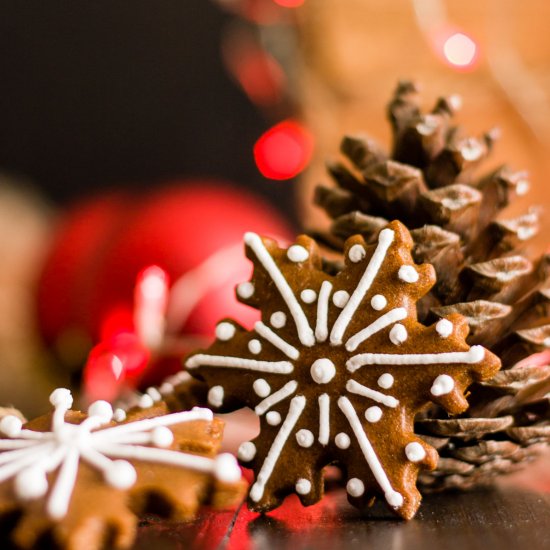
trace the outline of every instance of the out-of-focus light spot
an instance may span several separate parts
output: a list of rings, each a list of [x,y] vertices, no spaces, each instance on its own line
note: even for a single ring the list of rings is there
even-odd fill
[[[257,167],[264,177],[276,180],[283,180],[292,178],[299,174],[309,163],[313,150],[313,138],[309,131],[296,121],[292,120],[285,120],[272,127],[261,136],[254,146],[254,156]]]
[[[275,3],[283,7],[292,8],[296,8],[302,5],[304,5],[303,4],[305,0],[274,0]]]
[[[164,270],[157,266],[151,266],[142,271],[137,280],[137,286],[142,297],[146,301],[151,301],[155,303],[166,300],[168,280],[167,274]]]
[[[102,321],[100,327],[100,341],[106,341],[116,337],[122,334],[132,333],[134,329],[133,313],[129,307],[125,305],[119,305],[113,307],[108,313]]]
[[[460,68],[468,68],[472,66],[476,60],[478,49],[476,43],[468,36],[462,33],[455,33],[447,38],[443,45],[443,51],[445,59],[453,66]]]

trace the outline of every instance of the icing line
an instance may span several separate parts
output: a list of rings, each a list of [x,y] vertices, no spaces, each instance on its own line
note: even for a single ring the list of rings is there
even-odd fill
[[[215,367],[236,368],[260,372],[265,372],[275,374],[290,374],[294,369],[293,365],[287,361],[270,362],[236,357],[218,356],[203,354],[198,354],[189,358],[186,363],[186,367],[192,369],[200,366]]]
[[[293,346],[288,343],[262,322],[259,321],[255,323],[255,331],[291,359],[295,360],[299,358],[299,351]]]
[[[359,345],[376,333],[385,328],[391,324],[404,319],[407,317],[407,309],[400,307],[389,311],[380,317],[375,321],[357,333],[348,340],[345,345],[346,349],[351,352],[355,351]]]
[[[318,400],[319,406],[319,435],[318,440],[322,445],[326,445],[329,443],[330,433],[330,398],[328,394],[324,393],[319,396]]]
[[[284,385],[281,389],[268,396],[255,407],[255,413],[259,416],[263,415],[266,411],[274,405],[280,402],[295,392],[298,386],[298,382],[294,380]]]
[[[369,398],[377,402],[387,406],[391,408],[395,408],[398,406],[399,402],[395,397],[389,396],[360,384],[354,380],[347,380],[346,388],[349,392]]]

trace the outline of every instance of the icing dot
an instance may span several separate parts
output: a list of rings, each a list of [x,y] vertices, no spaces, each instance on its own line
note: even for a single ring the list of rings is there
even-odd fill
[[[122,409],[120,408],[116,408],[113,414],[113,419],[117,422],[122,422],[127,419],[126,418],[126,412]]]
[[[530,184],[527,180],[523,179],[519,181],[518,182],[516,186],[516,193],[518,196],[522,196],[526,194],[529,190],[530,186]]]
[[[248,348],[251,353],[256,355],[260,353],[262,350],[262,345],[260,341],[256,339],[252,339],[248,344]]]
[[[445,319],[442,319],[437,322],[436,326],[436,330],[440,337],[445,338],[449,337],[453,332],[453,325],[449,320]]]
[[[348,257],[353,263],[357,263],[361,261],[365,256],[366,255],[366,251],[364,247],[363,246],[359,244],[354,244],[350,249],[348,253]]]
[[[405,448],[405,453],[409,461],[414,462],[419,462],[425,458],[426,453],[423,447],[420,443],[416,442],[412,442],[407,444]]]
[[[387,304],[387,300],[384,296],[380,294],[377,294],[372,297],[371,301],[371,305],[374,310],[379,311],[385,308]]]
[[[312,432],[306,429],[300,429],[296,434],[296,439],[299,446],[306,448],[311,447],[314,441],[314,437]]]
[[[252,442],[243,442],[238,449],[238,458],[244,462],[250,462],[255,457],[257,450],[255,444]]]
[[[147,394],[152,398],[154,402],[158,402],[162,400],[162,396],[158,389],[154,387],[149,387],[146,391]]]
[[[384,389],[388,389],[392,387],[394,382],[394,377],[389,373],[384,373],[379,377],[377,382],[379,387],[383,388]]]
[[[49,399],[51,404],[55,407],[61,407],[69,409],[72,407],[73,401],[72,395],[69,389],[63,388],[58,388],[52,392]]]
[[[341,308],[345,307],[345,306],[349,300],[350,296],[348,292],[344,290],[339,290],[334,293],[333,298],[333,302],[335,306]]]
[[[207,399],[209,404],[215,407],[219,407],[223,404],[224,394],[224,388],[219,385],[214,386],[209,390]]]
[[[48,483],[46,473],[41,469],[34,467],[23,469],[15,478],[14,483],[14,489],[16,496],[23,500],[34,500],[42,497],[48,492]]]
[[[231,453],[222,453],[215,458],[214,465],[214,475],[219,480],[226,483],[235,483],[241,479],[241,471],[235,458]]]
[[[482,360],[485,356],[485,349],[480,345],[475,345],[470,348],[469,352],[470,356],[470,361],[474,363],[476,363]]]
[[[303,246],[299,245],[292,245],[287,251],[287,255],[288,259],[295,263],[302,262],[306,261],[309,257],[309,253]]]
[[[405,282],[409,283],[413,283],[417,282],[419,278],[419,274],[413,266],[408,265],[404,265],[399,268],[398,275],[399,279]]]
[[[352,478],[347,482],[346,489],[349,495],[353,497],[359,497],[363,495],[365,490],[364,483],[360,479],[356,478]]]
[[[317,296],[316,292],[314,290],[310,289],[305,289],[301,292],[300,296],[303,302],[308,304],[312,303],[316,300]]]
[[[382,411],[380,407],[376,406],[373,406],[368,408],[365,412],[365,417],[369,422],[374,423],[378,422],[381,419],[382,415]]]
[[[345,449],[349,448],[351,442],[350,437],[345,433],[341,432],[337,434],[335,438],[335,442],[336,446],[340,449]]]
[[[249,282],[242,282],[244,283],[240,283],[237,287],[237,294],[240,298],[244,299],[248,299],[252,297],[254,293],[255,289],[253,283]]]
[[[391,342],[396,345],[399,345],[403,343],[407,340],[408,336],[407,330],[406,330],[405,326],[397,322],[390,331],[389,336]]]
[[[399,493],[395,491],[392,491],[385,493],[385,496],[386,500],[390,506],[394,508],[398,508],[402,505],[404,501],[403,496]]]
[[[216,336],[219,340],[226,341],[231,339],[235,334],[236,330],[234,325],[228,322],[220,322],[216,327],[215,332]]]
[[[21,419],[13,415],[7,415],[0,420],[0,431],[8,437],[12,438],[19,436],[20,432],[21,432],[23,423]]]
[[[111,405],[107,402],[103,400],[98,400],[91,404],[88,408],[88,415],[100,418],[102,423],[106,423],[110,422],[113,417],[113,410]]]
[[[137,474],[135,469],[130,462],[123,460],[114,460],[105,471],[104,474],[105,481],[114,488],[122,490],[127,489],[134,485],[137,478]]]
[[[254,391],[258,396],[263,398],[268,396],[271,392],[271,390],[270,386],[265,379],[259,379],[255,380],[253,384],[253,389]]]
[[[315,361],[312,365],[310,371],[311,376],[314,381],[319,384],[325,384],[329,382],[333,379],[336,374],[336,369],[334,363],[330,359],[326,358],[320,358]]]
[[[285,326],[286,322],[286,316],[284,312],[279,311],[272,313],[270,320],[272,326],[276,328],[281,328]]]
[[[444,374],[438,376],[434,381],[430,391],[432,395],[437,396],[445,395],[450,393],[454,389],[455,383],[453,378],[448,375]]]
[[[151,442],[154,446],[162,448],[166,448],[172,445],[174,440],[174,436],[171,430],[164,426],[159,426],[152,430],[151,435]]]
[[[296,492],[297,494],[301,495],[305,495],[310,493],[311,489],[311,482],[306,479],[302,478],[297,481],[297,482],[295,486]]]
[[[276,411],[271,411],[266,414],[266,420],[269,425],[275,426],[280,424],[281,420],[281,415]]]
[[[140,398],[138,402],[138,406],[143,409],[152,407],[154,404],[153,400],[150,395],[146,394],[145,394],[140,397]]]

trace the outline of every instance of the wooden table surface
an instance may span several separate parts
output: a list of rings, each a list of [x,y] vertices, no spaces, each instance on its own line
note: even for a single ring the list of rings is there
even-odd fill
[[[427,496],[414,520],[406,522],[395,519],[381,503],[363,515],[348,504],[344,490],[336,489],[329,491],[323,501],[308,508],[302,507],[296,497],[289,497],[282,507],[265,516],[248,511],[245,504],[233,512],[214,513],[206,511],[190,524],[174,526],[161,522],[145,522],[141,525],[139,539],[133,550],[180,550],[190,548],[204,550],[274,550],[330,549],[367,548],[371,550],[420,550],[440,548],[444,550],[518,550],[550,550],[550,492],[537,491],[515,487],[502,487],[465,493],[451,493]]]

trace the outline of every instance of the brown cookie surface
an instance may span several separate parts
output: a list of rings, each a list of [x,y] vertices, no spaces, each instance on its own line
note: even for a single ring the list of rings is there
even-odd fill
[[[13,416],[4,417],[0,422],[0,429],[6,437],[0,441],[0,515],[20,511],[20,518],[13,532],[13,539],[21,548],[31,548],[46,537],[58,548],[94,550],[107,545],[117,548],[128,548],[134,540],[139,515],[145,512],[161,514],[174,520],[190,520],[202,504],[226,507],[237,503],[243,494],[245,486],[234,458],[229,455],[218,455],[223,431],[223,422],[212,418],[211,411],[203,408],[169,415],[163,403],[145,410],[131,410],[124,421],[112,422],[113,410],[105,401],[91,404],[87,414],[70,410],[72,399],[68,390],[58,389],[51,396],[55,411],[23,425]]]
[[[438,456],[436,450],[414,434],[413,423],[416,413],[433,401],[455,415],[469,406],[463,394],[469,384],[493,376],[501,366],[498,358],[482,347],[466,345],[467,326],[461,315],[451,315],[426,328],[416,320],[416,302],[431,289],[436,279],[431,264],[415,265],[410,254],[412,242],[406,227],[395,221],[381,231],[375,244],[368,246],[360,235],[347,239],[345,251],[346,266],[336,277],[324,272],[315,241],[302,235],[289,249],[279,248],[275,242],[250,233],[245,236],[246,252],[254,265],[252,279],[236,287],[239,300],[261,310],[262,318],[250,332],[228,319],[218,325],[214,345],[189,357],[185,363],[190,373],[208,382],[210,405],[226,411],[244,405],[253,408],[260,418],[262,432],[254,441],[243,443],[238,451],[241,462],[255,471],[256,479],[249,494],[249,506],[263,512],[278,506],[286,495],[295,491],[305,506],[317,502],[323,495],[322,467],[337,462],[347,477],[347,490],[351,503],[365,507],[374,495],[381,494],[396,513],[406,519],[414,516],[421,500],[415,481],[421,468],[434,469]]]

